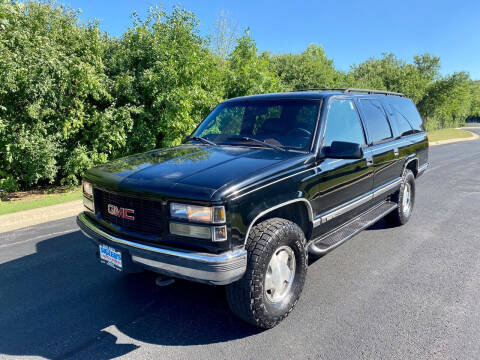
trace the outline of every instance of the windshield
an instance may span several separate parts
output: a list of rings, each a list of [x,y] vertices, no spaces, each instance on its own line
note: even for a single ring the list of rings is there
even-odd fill
[[[303,151],[309,151],[315,130],[319,107],[319,101],[305,100],[294,100],[251,101],[223,103],[218,106],[201,124],[191,137],[201,137],[217,144],[243,144],[250,142],[246,138],[259,140],[287,149],[293,149]],[[258,144],[251,141],[251,146],[258,146]]]

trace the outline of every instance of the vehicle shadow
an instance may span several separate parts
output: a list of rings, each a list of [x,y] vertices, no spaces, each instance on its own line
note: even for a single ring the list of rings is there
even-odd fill
[[[392,227],[390,226],[389,226],[384,218],[382,218],[382,219],[378,221],[366,229],[367,231],[370,230],[384,230]]]
[[[0,353],[14,356],[29,355],[49,358],[82,357],[82,353],[87,352],[89,357],[97,359],[107,359],[126,354],[138,348],[137,341],[155,344],[185,346],[223,342],[253,335],[261,331],[233,317],[227,305],[223,288],[182,281],[178,281],[167,287],[157,287],[154,282],[156,275],[148,273],[124,275],[99,263],[95,256],[95,247],[78,231],[70,234],[54,237],[37,243],[35,251],[25,256],[0,264]],[[121,334],[122,344],[115,343]]]

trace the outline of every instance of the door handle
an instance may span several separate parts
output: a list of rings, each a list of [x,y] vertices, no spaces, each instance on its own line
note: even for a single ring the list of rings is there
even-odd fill
[[[367,166],[372,166],[373,164],[373,158],[367,158],[366,161]]]

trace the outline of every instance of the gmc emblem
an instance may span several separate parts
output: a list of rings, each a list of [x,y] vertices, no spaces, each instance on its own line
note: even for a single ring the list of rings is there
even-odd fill
[[[110,204],[108,204],[108,213],[114,216],[130,220],[135,220],[134,213],[134,209],[122,208],[118,208],[117,206]]]

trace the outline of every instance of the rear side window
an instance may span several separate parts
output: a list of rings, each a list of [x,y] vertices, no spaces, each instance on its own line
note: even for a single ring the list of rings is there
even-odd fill
[[[387,103],[385,107],[388,114],[389,119],[392,126],[392,128],[395,137],[409,135],[414,133],[414,131],[408,120],[398,110]]]
[[[369,99],[361,99],[360,102],[361,107],[368,133],[369,137],[370,137],[372,142],[378,142],[392,137],[392,133],[385,113],[382,106],[378,101]]]
[[[325,140],[325,146],[331,146],[332,141],[338,141],[356,143],[362,145],[366,144],[361,123],[357,112],[352,101],[350,100],[333,100],[329,106],[326,123]]]
[[[415,105],[411,100],[407,98],[395,97],[389,97],[386,100],[393,110],[409,123],[413,130],[413,132],[419,132],[424,130],[423,122],[419,113]]]

